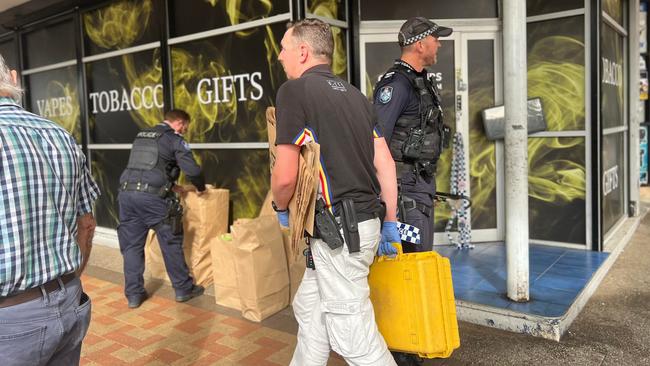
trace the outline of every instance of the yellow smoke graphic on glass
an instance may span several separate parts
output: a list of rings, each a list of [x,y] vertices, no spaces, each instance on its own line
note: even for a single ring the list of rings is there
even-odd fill
[[[153,7],[152,0],[144,0],[140,1],[121,1],[100,9],[84,14],[83,19],[85,32],[96,45],[106,49],[119,49],[126,48],[134,44],[142,35],[149,25],[150,17]]]
[[[584,130],[585,119],[584,56],[584,44],[576,39],[560,36],[551,36],[536,42],[529,55],[528,86],[528,97],[541,97],[549,131]],[[571,149],[578,146],[584,146],[584,137],[567,137],[565,138],[549,138],[529,139],[529,196],[539,200],[561,206],[575,199],[585,199],[585,167],[574,160],[570,160]]]
[[[141,91],[145,87],[159,85],[162,83],[162,67],[160,63],[159,48],[153,52],[151,67],[139,72],[136,69],[136,63],[133,55],[125,55],[121,56],[125,74],[128,82],[128,90],[133,90],[138,87]],[[151,127],[161,122],[163,118],[163,109],[155,107],[153,108],[148,108],[132,109],[129,113],[140,129]],[[145,99],[143,104],[154,105],[156,100],[160,102],[164,100],[163,92],[162,88],[154,88],[155,94],[142,93],[143,98]]]
[[[69,83],[62,83],[58,81],[50,81],[47,86],[47,90],[46,95],[51,96],[62,96],[70,102],[65,109],[66,109],[66,113],[59,114],[50,116],[50,119],[60,125],[74,137],[78,144],[81,144],[80,113],[80,107],[78,100],[77,88]]]
[[[251,131],[235,128],[241,114],[250,121],[258,140],[266,140],[266,124],[264,108],[260,107],[260,101],[246,100],[240,107],[236,97],[217,103],[201,103],[197,90],[198,80],[234,75],[224,56],[224,50],[217,49],[208,41],[201,44],[204,51],[195,55],[180,47],[172,48],[171,53],[175,105],[187,111],[193,118],[185,138],[192,142],[215,142],[206,140],[216,131],[218,142],[229,142],[236,138],[240,140],[251,137]],[[266,151],[249,151],[240,152],[238,163],[243,171],[235,181],[236,190],[230,192],[234,203],[233,211],[234,217],[252,217],[256,215],[269,187],[269,181],[260,177],[260,172],[264,171],[268,158]],[[282,80],[276,75],[282,75],[282,70],[277,60],[280,48],[270,25],[236,32],[232,35],[235,42],[244,40],[259,32],[264,32],[264,43],[271,87],[277,90]],[[206,0],[214,7],[223,5],[233,26],[241,23],[268,16],[272,10],[272,3],[268,1],[261,1],[263,12],[255,14],[247,14],[242,10],[242,1],[228,0],[224,2]],[[203,151],[194,155],[200,163],[204,161],[220,162],[220,151]],[[235,137],[231,134],[225,135],[221,131],[235,131]],[[210,88],[209,84],[203,84],[202,88]],[[208,90],[199,90],[203,95]],[[244,94],[249,92],[250,84]]]
[[[529,196],[541,201],[558,206],[562,206],[576,199],[585,199],[585,167],[575,160],[583,160],[578,156],[570,156],[576,153],[580,155],[584,154],[584,138],[570,138],[531,138],[528,143],[529,157]],[[564,158],[553,157],[552,159],[546,158],[548,154],[563,156]]]
[[[602,0],[602,10],[608,14],[615,20],[620,22],[623,18],[622,13],[622,0]]]
[[[334,47],[333,58],[331,67],[334,74],[344,79],[347,79],[347,54],[345,36],[344,32],[340,27],[331,26],[334,42]],[[321,1],[314,1],[309,3],[309,12],[317,16],[334,19],[337,19],[339,3],[337,0],[323,0]]]

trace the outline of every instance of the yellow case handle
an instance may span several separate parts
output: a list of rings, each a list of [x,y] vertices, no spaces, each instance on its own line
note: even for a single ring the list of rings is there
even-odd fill
[[[394,260],[398,258],[402,255],[403,255],[403,251],[401,243],[394,242],[390,244],[393,245],[397,250],[397,254],[395,257],[391,257],[386,255],[383,255],[379,257],[377,257],[376,261],[383,261]]]

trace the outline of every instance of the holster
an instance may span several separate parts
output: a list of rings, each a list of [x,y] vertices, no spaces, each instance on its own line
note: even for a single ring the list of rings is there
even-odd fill
[[[347,242],[349,253],[355,253],[360,251],[360,237],[358,229],[358,221],[353,201],[349,199],[341,200],[341,224],[346,244]]]
[[[339,226],[332,212],[327,208],[323,199],[319,198],[316,203],[315,224],[315,237],[322,239],[332,250],[339,248],[343,246],[343,239],[340,233]]]
[[[168,210],[166,220],[169,225],[171,226],[171,230],[174,235],[180,235],[183,231],[183,221],[182,223],[183,210],[182,206],[177,198],[169,199]]]
[[[404,222],[405,222],[406,218],[406,209],[405,209],[403,197],[400,189],[399,191],[398,189],[397,206],[398,211],[397,214],[398,218]]]

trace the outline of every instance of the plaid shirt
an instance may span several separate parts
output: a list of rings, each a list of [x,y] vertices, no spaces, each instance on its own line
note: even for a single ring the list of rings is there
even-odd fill
[[[81,254],[76,241],[78,216],[92,212],[92,206],[99,193],[99,189],[93,180],[85,162],[85,157],[72,136],[55,123],[26,111],[9,98],[0,97],[0,297],[26,290],[43,284],[64,274],[75,271],[81,265]]]

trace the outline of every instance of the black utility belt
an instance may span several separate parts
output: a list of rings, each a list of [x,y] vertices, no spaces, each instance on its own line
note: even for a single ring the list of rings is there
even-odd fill
[[[345,242],[350,253],[360,252],[360,238],[358,228],[358,223],[377,218],[376,214],[355,211],[353,200],[342,200],[338,205],[338,211],[341,216],[334,216],[327,206],[322,198],[317,201],[316,205],[314,238],[321,239],[333,250],[342,247]],[[340,235],[343,230],[343,236]]]
[[[428,217],[431,217],[432,209],[432,208],[416,201],[408,197],[402,195],[401,200],[402,200],[401,204],[402,204],[405,211],[408,211],[412,209],[416,209],[421,212]]]
[[[400,161],[396,161],[396,169],[397,177],[400,178],[405,172],[413,173],[417,175],[427,175],[431,176],[435,175],[437,165],[436,163],[426,162]]]
[[[161,187],[151,186],[147,183],[135,182],[125,182],[120,185],[120,191],[134,191],[150,193],[160,195],[162,195],[167,192],[165,187]]]

